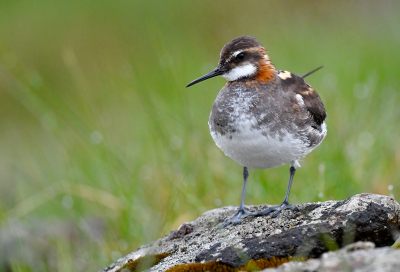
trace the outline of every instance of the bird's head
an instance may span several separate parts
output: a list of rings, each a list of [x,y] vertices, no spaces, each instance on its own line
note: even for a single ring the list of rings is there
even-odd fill
[[[259,42],[256,38],[249,36],[240,36],[230,41],[222,48],[218,65],[213,71],[189,83],[186,87],[188,87],[205,80],[217,76],[221,76],[230,82],[237,81],[261,81],[266,82],[274,78],[275,69],[268,56],[266,53],[267,51]]]

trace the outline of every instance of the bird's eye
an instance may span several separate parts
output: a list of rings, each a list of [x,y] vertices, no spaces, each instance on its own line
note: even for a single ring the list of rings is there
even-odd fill
[[[241,60],[243,59],[245,55],[243,54],[245,53],[239,53],[236,57],[236,59]]]

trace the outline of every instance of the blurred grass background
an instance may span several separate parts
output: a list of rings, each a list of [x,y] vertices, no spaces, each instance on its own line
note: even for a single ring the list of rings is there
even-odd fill
[[[183,222],[193,220],[207,210],[226,205],[238,205],[242,186],[241,167],[222,153],[213,143],[207,124],[212,102],[225,82],[223,78],[212,79],[186,90],[186,84],[217,66],[220,50],[226,42],[239,35],[254,35],[268,50],[275,67],[301,74],[325,64],[324,69],[308,77],[307,81],[320,93],[328,112],[328,135],[323,144],[302,161],[302,168],[297,171],[290,198],[292,204],[333,199],[340,200],[362,192],[392,195],[399,201],[400,195],[400,52],[400,3],[395,1],[199,1],[35,1],[0,1],[0,271],[97,271],[122,256],[178,227]],[[246,204],[279,204],[284,197],[288,178],[288,167],[266,170],[251,170]]]

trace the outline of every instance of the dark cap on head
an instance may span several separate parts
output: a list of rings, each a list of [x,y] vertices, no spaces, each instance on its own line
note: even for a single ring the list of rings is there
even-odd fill
[[[255,38],[251,36],[241,36],[236,38],[235,38],[229,42],[222,48],[221,53],[221,58],[228,58],[230,53],[244,49],[250,48],[253,47],[262,47],[261,43]]]

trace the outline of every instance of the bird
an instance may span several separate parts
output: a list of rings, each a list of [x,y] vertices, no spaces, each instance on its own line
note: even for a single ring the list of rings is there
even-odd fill
[[[209,73],[189,83],[186,88],[203,81],[218,76],[224,77],[228,81],[219,92],[213,104],[208,123],[211,135],[215,143],[225,154],[243,167],[243,186],[239,210],[235,215],[223,223],[222,228],[230,224],[237,225],[246,216],[262,216],[273,212],[271,218],[278,216],[282,210],[289,209],[296,211],[300,210],[294,205],[289,204],[289,196],[291,187],[296,170],[300,166],[299,161],[319,145],[327,135],[327,126],[325,122],[327,115],[325,107],[319,95],[303,78],[320,68],[301,76],[296,75],[288,71],[276,69],[268,56],[267,51],[257,39],[251,36],[240,36],[229,41],[222,49],[217,67]],[[285,197],[282,203],[256,212],[250,212],[244,206],[247,181],[249,176],[248,168],[266,169],[278,167],[289,163],[289,180]]]

